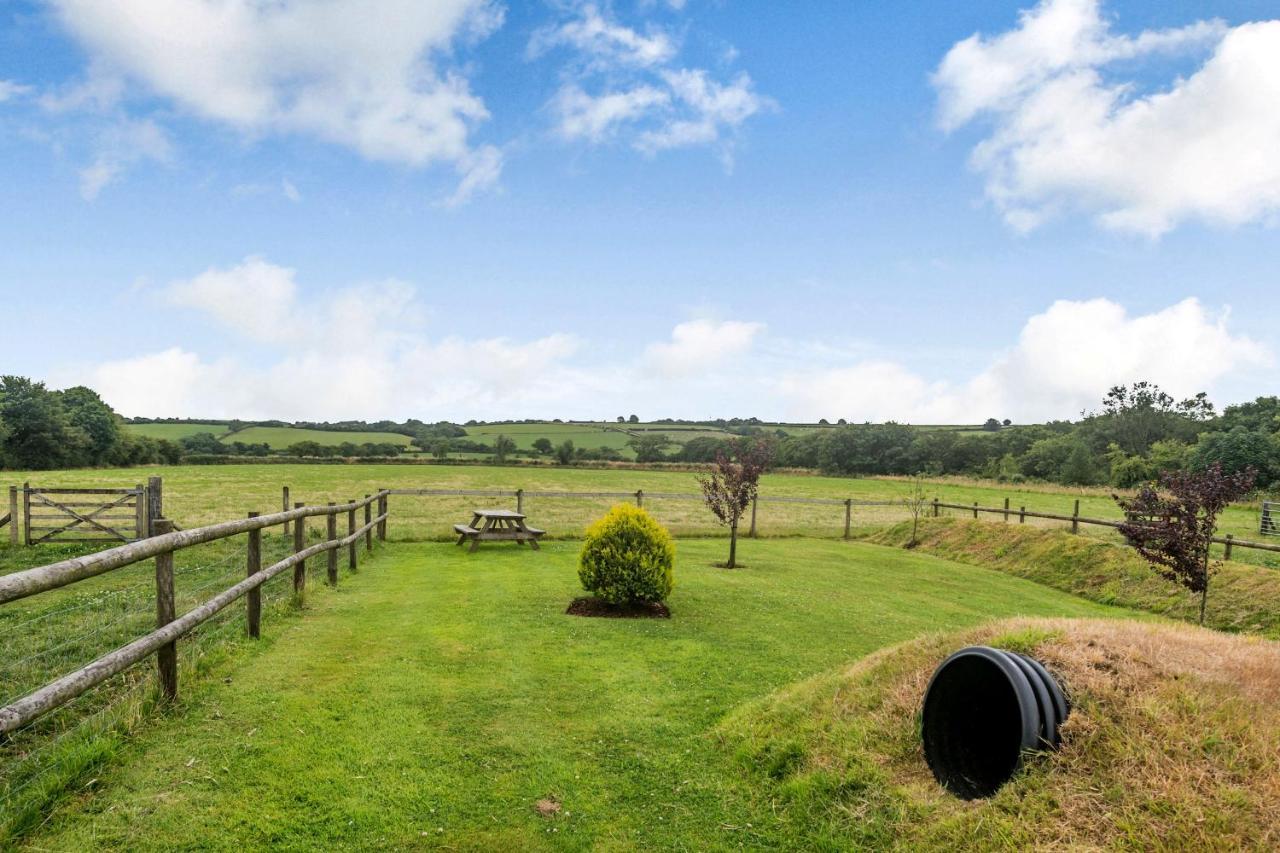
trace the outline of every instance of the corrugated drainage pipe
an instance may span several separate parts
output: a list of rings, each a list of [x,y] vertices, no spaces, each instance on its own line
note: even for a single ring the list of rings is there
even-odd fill
[[[951,655],[937,668],[926,690],[922,716],[923,747],[927,763],[941,786],[965,800],[993,795],[1021,766],[1026,752],[1054,749],[1060,744],[1059,728],[1071,709],[1062,690],[1043,665],[1028,656],[984,646],[970,646]]]

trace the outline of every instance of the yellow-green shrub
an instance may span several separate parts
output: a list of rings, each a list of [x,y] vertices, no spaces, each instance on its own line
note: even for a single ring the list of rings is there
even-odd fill
[[[610,604],[621,604],[663,601],[673,589],[674,543],[668,531],[645,510],[620,503],[588,528],[579,563],[579,576],[584,588]]]

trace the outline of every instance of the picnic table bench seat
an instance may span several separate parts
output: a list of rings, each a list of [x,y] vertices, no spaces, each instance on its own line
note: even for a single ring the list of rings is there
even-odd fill
[[[454,524],[453,529],[458,538],[457,545],[461,546],[470,540],[471,551],[475,551],[482,541],[513,541],[522,546],[527,544],[537,551],[539,538],[545,534],[544,530],[528,527],[523,513],[506,510],[477,509],[470,524]]]
[[[470,536],[479,534],[479,530],[471,526],[464,524],[453,524],[454,532],[460,535]]]

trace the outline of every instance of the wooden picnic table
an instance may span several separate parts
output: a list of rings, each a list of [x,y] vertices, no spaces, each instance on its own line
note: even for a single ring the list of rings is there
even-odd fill
[[[454,524],[454,531],[460,536],[456,544],[460,546],[467,541],[471,542],[470,551],[474,552],[482,541],[513,541],[522,546],[527,543],[535,550],[539,550],[538,539],[545,534],[544,530],[527,526],[525,520],[526,516],[522,513],[499,509],[475,509],[470,524]]]

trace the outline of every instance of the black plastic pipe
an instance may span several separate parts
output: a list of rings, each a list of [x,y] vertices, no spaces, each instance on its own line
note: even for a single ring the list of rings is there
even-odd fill
[[[987,797],[999,790],[1021,767],[1026,753],[1058,748],[1060,741],[1059,729],[1071,710],[1064,693],[1042,664],[1025,655],[984,646],[970,646],[951,655],[935,670],[925,694],[922,716],[922,737],[926,761],[941,786],[965,800]]]

